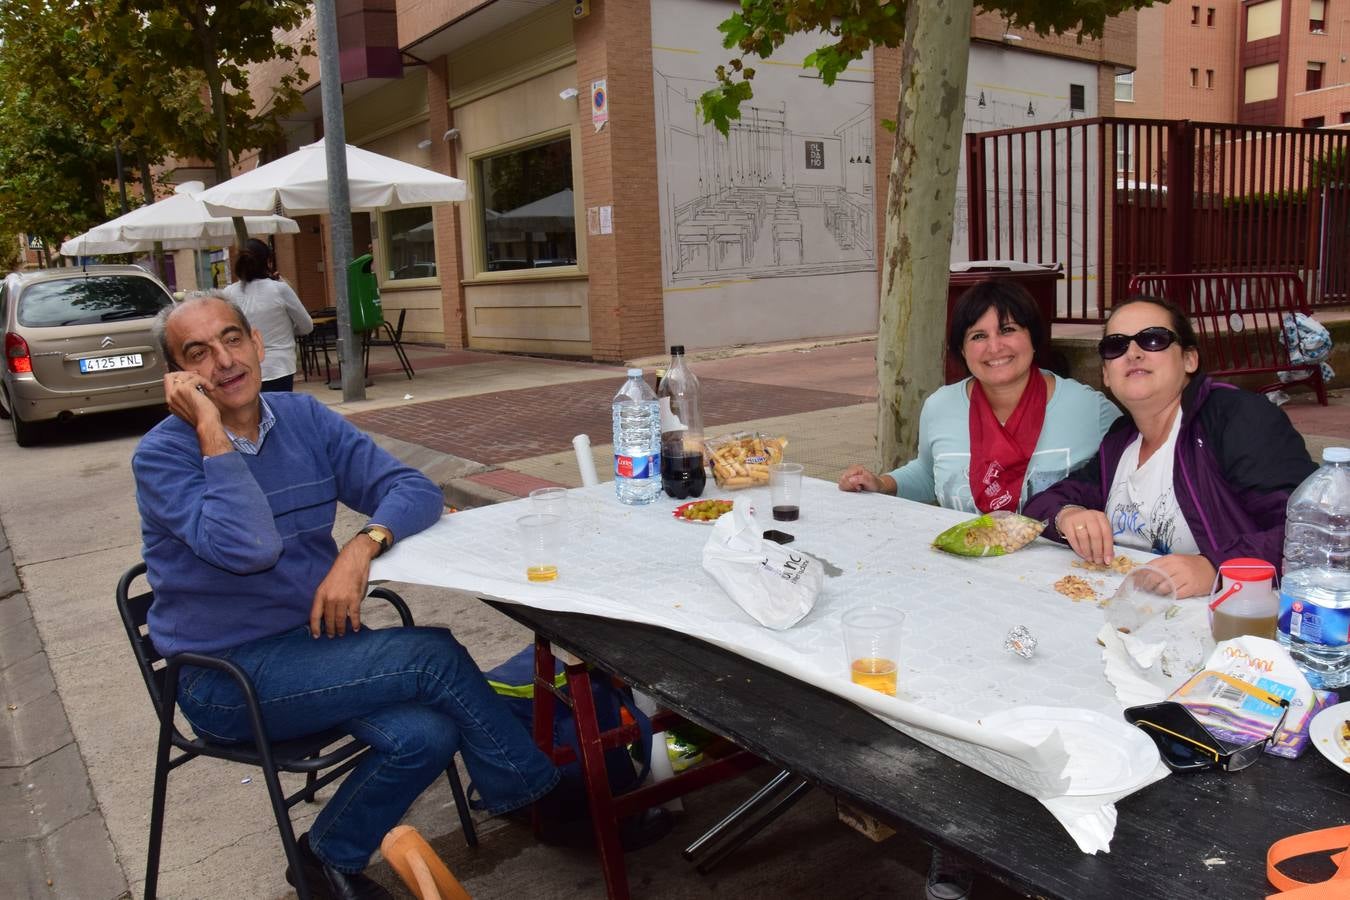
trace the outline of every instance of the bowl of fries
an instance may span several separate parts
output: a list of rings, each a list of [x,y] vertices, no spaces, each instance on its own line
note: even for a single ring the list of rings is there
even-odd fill
[[[788,443],[786,436],[773,437],[760,433],[742,432],[710,439],[705,444],[714,479],[719,488],[732,490],[769,484],[769,465],[783,461],[783,453]]]

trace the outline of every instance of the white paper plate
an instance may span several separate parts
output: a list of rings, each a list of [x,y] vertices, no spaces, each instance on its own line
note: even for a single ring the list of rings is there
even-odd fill
[[[1141,730],[1127,723],[1087,709],[1034,706],[1024,706],[1005,710],[980,718],[982,726],[1033,744],[1040,743],[1056,729],[1060,732],[1070,757],[1066,773],[1071,781],[1066,795],[1081,796],[1125,791],[1143,784],[1152,776],[1160,759],[1156,746]]]
[[[1350,702],[1343,702],[1322,710],[1313,718],[1309,726],[1309,736],[1313,746],[1334,765],[1350,774],[1350,764],[1346,761],[1350,754],[1339,745],[1335,736],[1340,723],[1350,718]]]

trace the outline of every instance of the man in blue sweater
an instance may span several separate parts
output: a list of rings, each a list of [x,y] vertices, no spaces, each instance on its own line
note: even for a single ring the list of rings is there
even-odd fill
[[[156,325],[166,365],[165,392],[171,415],[145,435],[132,458],[148,574],[156,598],[148,616],[151,638],[164,656],[190,650],[228,658],[250,673],[271,739],[286,740],[341,725],[374,749],[342,784],[300,841],[307,883],[317,898],[377,898],[391,895],[361,873],[384,835],[459,752],[490,814],[524,806],[552,790],[559,773],[487,684],[476,664],[447,628],[363,628],[359,617],[372,559],[400,539],[429,527],[443,512],[441,491],[420,472],[401,464],[345,420],[305,394],[260,394],[263,342],[241,311],[220,297],[188,300],[162,314]],[[200,735],[225,741],[248,740],[251,734],[242,697],[232,679],[214,671],[188,668],[180,681],[179,706]],[[337,501],[368,515],[370,523],[339,549],[332,535]]]

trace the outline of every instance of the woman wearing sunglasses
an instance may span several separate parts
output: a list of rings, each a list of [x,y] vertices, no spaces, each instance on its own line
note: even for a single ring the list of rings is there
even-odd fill
[[[1104,384],[1128,413],[1104,437],[1096,457],[1056,485],[1028,500],[1024,514],[1049,521],[1045,536],[1066,542],[1085,560],[1109,564],[1118,545],[1161,554],[1155,565],[1170,576],[1180,597],[1202,594],[1211,590],[1218,564],[1233,557],[1257,557],[1280,567],[1286,505],[1290,494],[1316,467],[1286,414],[1262,396],[1213,381],[1201,371],[1197,340],[1188,318],[1169,302],[1137,296],[1114,307],[1099,345]]]
[[[879,492],[975,513],[1004,509],[1016,511],[1027,497],[1059,480],[1092,455],[1108,427],[1120,416],[1120,410],[1096,390],[1034,367],[1034,354],[1047,332],[1034,300],[1020,284],[992,279],[972,287],[959,298],[949,318],[948,353],[963,359],[972,377],[936,390],[925,402],[920,417],[918,457],[892,472],[878,475],[857,464],[844,471],[839,481],[840,490]]]

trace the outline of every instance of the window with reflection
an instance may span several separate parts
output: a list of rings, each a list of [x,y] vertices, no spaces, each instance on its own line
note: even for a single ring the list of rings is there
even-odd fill
[[[385,272],[387,282],[436,277],[434,226],[431,207],[414,207],[384,213],[382,218],[387,248]]]
[[[477,159],[476,164],[481,206],[479,210],[483,237],[483,257],[480,261],[480,270],[489,272],[536,269],[576,265],[576,225],[572,179],[571,136],[565,135],[548,142]]]

